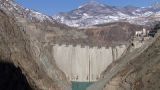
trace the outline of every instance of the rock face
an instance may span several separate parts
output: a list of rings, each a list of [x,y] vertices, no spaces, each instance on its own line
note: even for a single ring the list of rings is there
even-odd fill
[[[92,40],[92,41],[94,40],[99,43],[103,43],[111,45],[124,44],[128,43],[129,40],[134,36],[136,31],[142,30],[144,28],[148,28],[144,26],[136,25],[132,24],[123,22],[114,22],[116,23],[102,24],[93,26],[93,28],[86,29],[85,33],[90,37],[88,38]]]
[[[6,10],[7,10],[15,14],[16,15],[21,16],[28,19],[29,20],[34,21],[45,22],[43,21],[48,22],[52,22],[53,24],[54,20],[48,16],[43,14],[30,9],[25,8],[21,6],[16,3],[15,4],[15,0],[1,0],[0,3],[0,8]]]
[[[159,48],[160,43],[159,42],[160,38],[159,36],[156,40],[156,42],[152,44],[149,48],[144,51],[145,52],[141,54],[129,62],[128,65],[126,65],[122,71],[121,71],[111,79],[110,80],[103,90],[159,90],[160,88],[160,76],[159,78],[160,71],[159,73],[160,67],[160,61]]]
[[[160,35],[158,32],[156,36],[156,37],[146,42],[145,43],[142,47],[139,48],[134,50],[133,52],[129,52],[124,56],[120,58],[117,62],[115,62],[109,66],[103,74],[103,78],[99,81],[87,89],[90,90],[159,90],[160,88],[160,76],[159,78],[160,70],[160,57],[159,53],[160,49]],[[159,27],[158,29],[160,29]]]
[[[22,71],[23,73],[26,77],[30,85],[33,89],[54,90],[69,90],[71,89],[69,84],[66,79],[64,73],[59,70],[56,65],[52,56],[52,49],[50,49],[51,47],[46,42],[45,44],[39,41],[43,39],[37,39],[38,35],[37,34],[41,35],[39,31],[34,32],[34,30],[30,30],[29,28],[25,28],[21,27],[20,26],[15,19],[11,13],[7,13],[7,14],[3,11],[1,9],[0,14],[0,26],[1,24],[0,31],[0,57],[3,62],[7,62],[12,63],[17,67],[19,67]]]

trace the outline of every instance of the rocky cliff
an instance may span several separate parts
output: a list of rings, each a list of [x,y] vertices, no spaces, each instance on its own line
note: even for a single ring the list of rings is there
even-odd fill
[[[109,68],[106,69],[102,75],[102,79],[87,89],[89,90],[159,90],[160,88],[160,79],[159,74],[160,74],[159,70],[160,66],[160,57],[159,53],[160,49],[160,36],[158,32],[156,36],[157,37],[147,40],[143,46],[131,52],[129,52],[118,60],[110,65]]]
[[[32,89],[45,90],[70,90],[70,85],[66,80],[64,73],[60,71],[56,65],[52,56],[52,53],[50,45],[46,43],[41,43],[43,42],[39,41],[43,39],[37,39],[39,35],[42,35],[40,31],[36,30],[31,30],[29,28],[25,28],[15,20],[14,14],[13,16],[12,13],[8,13],[6,14],[5,12],[1,10],[0,13],[0,54],[1,62],[7,62],[12,64],[20,69],[25,77],[26,77],[29,84]],[[10,85],[6,86],[9,87]],[[37,32],[35,33],[34,31],[35,31]]]

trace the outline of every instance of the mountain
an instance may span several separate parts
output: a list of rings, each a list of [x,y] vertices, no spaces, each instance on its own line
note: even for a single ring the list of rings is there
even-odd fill
[[[10,0],[0,0],[0,9],[5,10],[3,11],[13,12],[11,13],[15,16],[20,16],[24,18],[26,18],[31,21],[38,21],[42,22],[45,21],[54,22],[53,18],[44,14],[38,12],[27,8],[25,8],[21,6],[16,3],[14,2],[16,1]]]
[[[151,18],[158,17],[159,17],[160,12],[160,8],[150,7],[140,7],[130,6],[120,7],[112,6],[104,4],[99,3],[95,1],[91,1],[81,6],[76,9],[69,12],[64,13],[60,13],[56,15],[53,16],[54,19],[61,23],[63,23],[69,26],[76,27],[84,27],[93,25],[98,24],[113,22],[122,21],[130,22],[131,23],[143,25],[149,23],[147,22],[151,22]],[[156,20],[155,18],[153,21]]]

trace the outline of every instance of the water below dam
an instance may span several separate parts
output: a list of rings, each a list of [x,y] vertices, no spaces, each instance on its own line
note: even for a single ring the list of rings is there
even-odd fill
[[[86,90],[86,88],[90,86],[93,82],[77,82],[73,81],[72,84],[72,90]]]

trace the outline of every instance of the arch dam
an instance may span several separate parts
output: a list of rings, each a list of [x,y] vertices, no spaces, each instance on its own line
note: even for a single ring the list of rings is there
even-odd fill
[[[101,47],[95,46],[83,46],[78,44],[76,45],[57,44],[54,44],[53,47],[53,55],[57,65],[66,75],[69,81],[80,82],[93,82],[97,81],[100,77],[100,75],[108,66],[109,65],[114,61],[120,57],[125,51],[127,47],[126,45],[120,45],[112,47],[108,47],[102,46]]]

